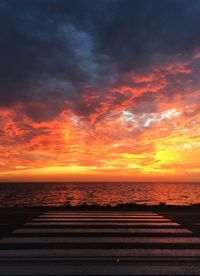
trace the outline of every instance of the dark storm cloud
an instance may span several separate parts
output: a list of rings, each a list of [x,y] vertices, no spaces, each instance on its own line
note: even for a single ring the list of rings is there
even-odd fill
[[[101,46],[101,50],[112,56],[119,66],[124,70],[141,67],[153,62],[153,58],[158,62],[159,53],[161,56],[167,56],[179,53],[184,54],[190,53],[190,51],[199,46],[200,40],[199,36],[200,32],[199,26],[200,20],[199,14],[200,10],[200,1],[178,1],[174,0],[168,1],[153,0],[131,1],[122,1],[114,1],[113,3],[118,6],[116,14],[112,21],[104,27],[105,31],[102,36],[102,39],[98,42]]]
[[[182,0],[99,0],[66,1],[60,0],[28,0],[6,0],[0,2],[0,31],[1,35],[0,46],[0,106],[11,106],[15,104],[23,104],[23,112],[36,121],[51,119],[64,109],[66,105],[65,101],[71,101],[74,111],[88,115],[88,111],[82,100],[82,94],[87,92],[86,86],[90,86],[96,91],[105,91],[111,77],[120,79],[120,75],[130,70],[137,69],[143,70],[153,63],[168,56],[179,53],[187,55],[200,45],[200,19],[199,15],[200,9],[200,2],[196,0],[186,1]]]

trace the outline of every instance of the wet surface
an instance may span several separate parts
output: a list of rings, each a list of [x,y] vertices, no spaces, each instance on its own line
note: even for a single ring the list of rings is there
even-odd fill
[[[26,209],[22,210],[16,209],[4,210],[0,210],[1,223],[7,223],[7,231],[1,232],[2,238],[0,241],[0,271],[2,276],[27,275],[33,276],[40,275],[117,275],[200,275],[200,233],[198,223],[200,216],[199,212],[161,212],[157,213],[152,211],[72,211],[40,209],[35,210]],[[63,218],[67,221],[63,223]],[[89,220],[84,223],[84,219]]]

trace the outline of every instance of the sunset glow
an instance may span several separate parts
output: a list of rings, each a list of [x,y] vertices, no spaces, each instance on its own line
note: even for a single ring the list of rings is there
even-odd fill
[[[152,13],[158,8],[165,19],[169,16],[174,23],[173,27],[164,21],[160,22],[158,17],[153,20],[150,15],[146,20],[153,25],[147,30],[147,22],[126,19],[119,14],[120,8],[115,15],[114,3],[107,1],[107,10],[99,6],[98,13],[106,15],[104,33],[111,31],[111,23],[116,25],[116,30],[123,21],[126,28],[131,28],[127,34],[110,34],[113,43],[103,38],[101,22],[96,22],[90,10],[93,26],[89,28],[83,18],[58,19],[57,23],[53,23],[58,11],[45,10],[42,5],[28,7],[22,0],[26,13],[9,6],[9,0],[7,5],[0,4],[3,11],[10,10],[13,19],[11,23],[14,27],[16,18],[26,21],[22,27],[20,21],[11,32],[18,32],[22,37],[23,42],[17,41],[16,47],[11,40],[6,53],[7,59],[3,58],[3,81],[0,88],[0,181],[135,181],[171,181],[198,181],[200,172],[200,85],[199,80],[200,58],[200,44],[188,45],[187,36],[193,27],[192,23],[186,21],[185,25],[190,24],[183,35],[179,33],[179,24],[184,16],[188,16],[186,3],[179,18],[159,5],[155,6],[147,5]],[[160,40],[163,33],[157,29],[157,37],[153,34],[159,24],[162,24],[172,44],[164,45]],[[133,24],[137,24],[145,33],[135,34],[141,53],[134,48],[135,43],[129,35],[134,32]],[[4,30],[2,37],[6,45],[8,39]],[[191,12],[197,8],[188,2]],[[40,25],[43,16],[46,20],[44,25]],[[196,12],[191,18],[197,18]],[[148,41],[151,34],[152,42]],[[181,1],[175,1],[179,6]],[[87,12],[87,6],[82,12]],[[41,14],[36,11],[41,8]],[[147,31],[146,38],[142,37]],[[177,33],[172,32],[174,27]],[[52,21],[48,19],[49,13]],[[114,44],[119,40],[119,45]]]

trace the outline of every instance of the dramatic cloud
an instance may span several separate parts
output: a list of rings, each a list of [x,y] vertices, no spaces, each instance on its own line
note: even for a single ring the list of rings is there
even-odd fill
[[[199,79],[200,63],[200,2],[196,0],[134,0],[78,0],[74,1],[56,0],[5,0],[0,2],[0,30],[1,34],[0,51],[0,167],[3,179],[10,179],[24,175],[31,178],[35,173],[47,175],[61,167],[66,170],[66,174],[75,173],[101,179],[101,175],[113,174],[129,179],[153,177],[161,177],[167,174],[182,179],[186,173],[188,179],[196,180],[199,172],[197,157],[200,152],[199,136],[200,118],[200,83]],[[65,175],[64,171],[58,171]]]

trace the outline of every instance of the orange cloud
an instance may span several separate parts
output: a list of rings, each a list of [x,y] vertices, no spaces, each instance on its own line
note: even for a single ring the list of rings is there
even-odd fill
[[[196,180],[199,172],[199,165],[200,144],[199,140],[200,130],[200,110],[198,102],[200,95],[198,90],[190,78],[196,74],[191,65],[198,58],[197,53],[192,60],[175,62],[161,66],[153,67],[151,71],[143,73],[130,72],[123,76],[119,82],[107,87],[107,91],[92,91],[92,87],[88,87],[82,96],[83,103],[86,110],[84,114],[78,113],[71,107],[66,108],[51,120],[33,122],[26,113],[20,112],[23,108],[16,105],[16,108],[6,108],[0,110],[0,180],[53,180],[140,180],[163,179]]]

